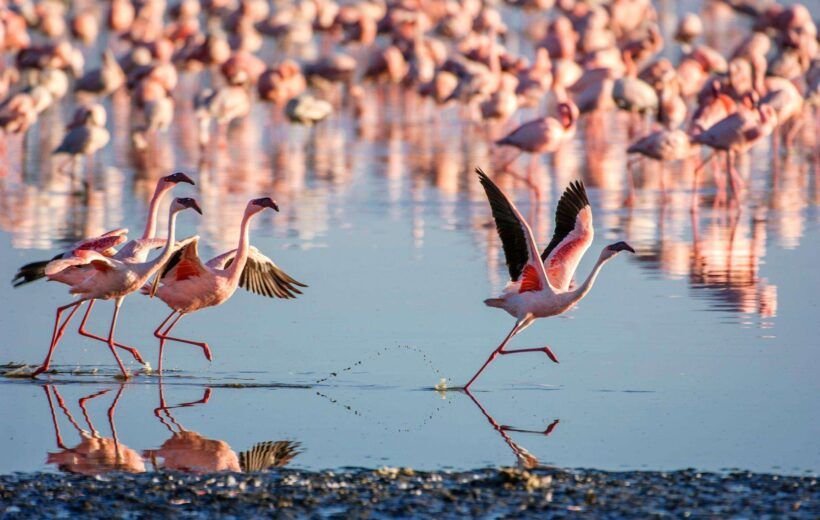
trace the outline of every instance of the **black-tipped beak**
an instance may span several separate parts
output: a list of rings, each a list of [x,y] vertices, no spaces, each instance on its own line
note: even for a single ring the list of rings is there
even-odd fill
[[[273,209],[278,212],[279,208],[277,204],[274,200],[269,197],[265,197],[254,200],[254,204],[264,207],[268,207]]]
[[[173,183],[187,183],[195,186],[195,182],[189,177],[185,174],[181,172],[176,172],[176,173],[169,175],[164,178],[165,181]]]
[[[177,200],[180,204],[186,208],[189,208],[194,210],[202,216],[202,211],[195,199],[191,198],[178,198]]]
[[[624,251],[628,251],[635,254],[635,251],[630,245],[623,241],[622,241],[609,245],[609,249],[617,252]]]

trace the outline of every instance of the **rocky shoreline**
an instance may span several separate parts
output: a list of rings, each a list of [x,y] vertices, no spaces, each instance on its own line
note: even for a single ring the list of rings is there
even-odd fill
[[[642,517],[733,517],[820,518],[820,490],[816,476],[786,476],[741,472],[721,474],[687,470],[668,472],[611,472],[590,470],[536,469],[485,469],[463,472],[417,472],[410,469],[385,468],[378,470],[355,469],[314,472],[295,470],[281,470],[265,473],[196,475],[175,473],[111,474],[95,477],[43,473],[0,476],[0,518],[45,518],[77,516],[88,518],[129,518],[166,517],[201,518],[216,516],[243,518],[270,517],[326,517],[337,518],[434,516],[438,518],[482,517],[566,517],[581,514],[605,518]]]

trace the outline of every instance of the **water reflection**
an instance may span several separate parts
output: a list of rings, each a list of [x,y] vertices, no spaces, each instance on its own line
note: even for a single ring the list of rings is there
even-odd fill
[[[53,423],[55,441],[59,451],[48,453],[46,463],[51,464],[61,471],[86,475],[98,475],[116,471],[140,473],[151,469],[155,471],[175,471],[198,473],[229,471],[234,472],[252,472],[265,471],[286,466],[303,451],[299,442],[287,440],[258,442],[247,450],[236,453],[225,440],[211,439],[199,433],[185,428],[174,415],[173,410],[208,404],[212,393],[211,388],[205,388],[201,399],[169,406],[165,400],[164,385],[160,378],[157,387],[159,394],[159,404],[152,413],[172,435],[157,448],[138,451],[121,443],[115,423],[116,410],[126,385],[119,384],[106,412],[111,437],[104,436],[94,424],[88,406],[116,389],[106,388],[80,398],[77,403],[85,427],[78,421],[66,403],[57,385],[47,384],[43,386]],[[60,424],[66,420],[80,436],[80,442],[70,448],[65,442]]]
[[[516,460],[517,466],[526,469],[537,468],[540,464],[538,458],[511,438],[510,432],[536,434],[548,437],[555,429],[559,423],[559,419],[556,419],[543,430],[531,430],[518,428],[511,426],[499,424],[476,397],[473,393],[465,389],[463,391],[478,408],[493,428],[502,438],[512,451]]]
[[[88,429],[83,428],[73,416],[56,386],[46,384],[43,388],[46,394],[54,428],[56,443],[60,451],[48,453],[47,463],[56,465],[60,471],[89,475],[96,475],[116,471],[140,473],[146,470],[143,459],[138,452],[120,443],[115,425],[115,411],[125,385],[119,385],[114,398],[110,404],[107,413],[111,437],[104,437],[95,427],[86,407],[89,402],[111,392],[108,388],[78,399],[78,405]],[[76,446],[70,448],[64,443],[54,402],[82,439]]]

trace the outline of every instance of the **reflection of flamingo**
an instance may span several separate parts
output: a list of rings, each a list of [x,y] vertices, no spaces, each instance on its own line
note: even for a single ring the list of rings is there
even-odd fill
[[[155,330],[154,335],[160,340],[158,370],[162,372],[162,354],[165,341],[170,340],[185,343],[201,347],[208,361],[212,359],[210,349],[206,343],[167,336],[171,330],[184,315],[205,308],[220,305],[232,296],[238,286],[264,296],[282,298],[292,298],[301,293],[297,287],[307,287],[285,273],[270,259],[249,244],[250,220],[257,214],[267,208],[278,210],[278,206],[271,198],[252,199],[247,205],[241,224],[241,234],[238,248],[218,256],[203,264],[198,253],[198,239],[194,238],[183,247],[171,258],[165,258],[166,263],[157,277],[152,288],[143,287],[143,293],[155,294],[174,310]]]
[[[145,471],[143,459],[137,452],[123,445],[119,442],[114,424],[114,412],[125,386],[120,385],[113,401],[108,410],[108,419],[112,434],[111,438],[102,437],[93,425],[85,406],[86,402],[108,393],[110,388],[79,399],[79,405],[88,426],[88,431],[82,428],[73,417],[56,387],[46,384],[43,388],[46,394],[55,431],[56,443],[61,451],[48,454],[47,463],[57,464],[59,470],[86,475],[95,475],[113,471],[124,471],[137,473]],[[64,444],[54,406],[54,399],[72,425],[83,439],[76,447],[69,448]],[[55,396],[52,400],[51,391]]]
[[[468,396],[476,405],[494,429],[501,435],[505,442],[512,450],[517,460],[519,465],[527,469],[531,469],[537,467],[539,463],[538,459],[524,448],[511,439],[507,432],[534,433],[549,436],[559,424],[558,418],[548,425],[544,431],[521,429],[499,424],[489,413],[475,396],[469,390],[465,389],[465,392]]]
[[[188,407],[208,403],[212,391],[208,387],[200,400],[168,407],[165,401],[162,380],[159,385],[160,405],[153,411],[156,416],[172,435],[159,449],[145,450],[144,456],[150,460],[155,469],[161,468],[169,470],[191,472],[236,471],[261,471],[287,465],[299,452],[299,443],[288,441],[264,442],[256,444],[249,450],[238,454],[224,441],[205,438],[198,433],[185,429],[172,415],[170,409]],[[162,459],[161,467],[157,459]]]
[[[557,358],[548,347],[504,350],[507,343],[516,335],[533,323],[535,319],[562,314],[571,308],[589,292],[602,266],[619,252],[626,250],[634,253],[633,249],[623,241],[604,247],[595,266],[585,282],[575,289],[570,291],[571,280],[581,258],[593,240],[592,211],[582,182],[571,183],[560,199],[556,211],[556,226],[552,240],[543,253],[539,256],[530,227],[510,200],[481,170],[476,170],[489,200],[498,233],[502,242],[511,280],[500,297],[484,300],[487,306],[503,309],[517,319],[515,326],[482,366],[463,388],[468,388],[490,363],[499,355],[529,352],[544,352],[557,364]]]
[[[182,182],[193,184],[195,183],[181,171],[164,177],[159,180],[149,206],[148,218],[142,237],[128,242],[116,253],[112,246],[124,242],[126,230],[118,229],[97,237],[78,242],[68,250],[55,256],[52,260],[72,258],[76,249],[93,250],[106,256],[129,262],[144,262],[151,250],[164,246],[167,240],[155,238],[156,234],[157,215],[161,201],[176,184]],[[50,261],[40,261],[27,264],[19,269],[11,283],[16,287],[38,280],[46,276],[45,271]],[[93,269],[74,266],[50,277],[50,280],[58,281],[72,286],[90,275]],[[91,300],[78,331],[81,335],[102,341],[107,341],[101,337],[88,332],[84,329],[95,300]],[[128,350],[138,362],[145,363],[137,350],[115,342],[115,346]],[[74,306],[61,329],[65,327],[82,304]],[[61,314],[68,307],[58,308],[57,323]]]
[[[128,261],[105,256],[93,250],[76,250],[71,258],[53,260],[46,268],[46,277],[61,275],[64,270],[78,267],[89,270],[89,275],[72,283],[71,294],[80,295],[80,299],[69,305],[59,308],[51,344],[47,355],[42,365],[32,373],[32,378],[48,369],[53,353],[73,313],[73,311],[62,325],[58,328],[60,312],[73,307],[75,311],[84,301],[96,299],[115,299],[115,308],[109,330],[107,342],[123,376],[127,378],[128,374],[115,349],[114,332],[120,307],[125,296],[138,289],[159,269],[169,260],[179,246],[175,245],[175,224],[178,213],[189,207],[201,214],[201,210],[193,198],[176,198],[170,208],[168,235],[163,254],[151,261],[143,262]]]

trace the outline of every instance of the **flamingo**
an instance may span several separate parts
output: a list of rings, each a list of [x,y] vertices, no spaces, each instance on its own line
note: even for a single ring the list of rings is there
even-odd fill
[[[141,262],[130,259],[120,259],[106,256],[94,250],[76,250],[71,257],[53,260],[45,267],[45,275],[50,278],[63,276],[65,270],[79,267],[84,270],[88,270],[88,275],[72,281],[70,293],[80,296],[78,300],[58,309],[58,318],[48,353],[42,365],[32,373],[32,378],[49,369],[52,356],[64,330],[65,324],[58,330],[57,326],[61,312],[70,308],[75,309],[87,300],[104,299],[115,299],[115,307],[106,342],[114,357],[124,378],[130,377],[115,350],[117,344],[114,339],[114,333],[121,304],[125,297],[145,284],[173,255],[179,247],[184,247],[187,241],[175,245],[175,235],[176,219],[180,211],[190,208],[201,214],[201,209],[193,198],[177,198],[171,205],[169,213],[168,238],[162,254],[153,260]]]
[[[558,150],[566,143],[572,139],[575,134],[579,111],[575,104],[568,100],[559,104],[557,108],[559,119],[548,117],[536,119],[523,124],[495,143],[500,146],[510,146],[515,148],[519,151],[501,168],[504,169],[525,152],[532,154],[552,153]],[[529,177],[528,184],[533,187],[536,197],[540,200],[540,192]],[[530,177],[532,172],[530,167]]]
[[[660,178],[661,190],[665,195],[665,163],[684,159],[692,155],[689,137],[683,130],[675,130],[661,129],[650,133],[630,145],[627,150],[627,154],[638,154],[638,159],[645,157],[656,160],[660,163]],[[629,195],[625,204],[630,205],[634,202],[634,194],[635,190],[631,167],[631,161],[627,169],[629,184]]]
[[[249,200],[244,213],[238,248],[220,255],[203,264],[198,254],[198,236],[192,239],[173,256],[165,259],[165,264],[157,276],[152,287],[143,287],[142,293],[158,297],[173,310],[155,330],[154,334],[159,340],[158,372],[162,373],[162,354],[166,339],[200,347],[207,359],[212,360],[211,352],[207,343],[172,337],[168,335],[183,316],[204,308],[220,305],[231,297],[238,286],[260,295],[288,299],[302,292],[296,287],[307,287],[284,272],[270,259],[249,244],[250,221],[255,215],[267,208],[279,211],[276,203],[268,197]]]
[[[722,119],[706,130],[692,137],[692,142],[710,147],[715,151],[695,169],[693,184],[693,197],[695,197],[698,183],[698,174],[701,168],[714,157],[715,153],[722,151],[726,151],[727,171],[733,190],[733,195],[736,199],[743,186],[743,179],[734,167],[734,155],[746,151],[757,142],[771,134],[777,124],[777,115],[775,110],[771,105],[760,103],[755,110],[739,110]],[[721,199],[725,196],[725,189],[721,188],[719,195]],[[693,199],[693,208],[695,203]]]
[[[56,255],[52,260],[70,259],[76,250],[91,250],[121,260],[132,262],[144,262],[151,251],[165,245],[166,240],[155,238],[158,211],[161,202],[167,193],[178,183],[186,183],[194,185],[193,181],[181,171],[161,178],[158,182],[149,207],[148,219],[142,237],[127,242],[118,252],[115,247],[126,241],[127,229],[115,229],[100,236],[79,241],[67,250]],[[46,276],[46,268],[51,260],[34,262],[21,266],[12,281],[14,288],[38,280]],[[74,267],[52,275],[48,279],[69,285],[73,285],[83,280],[93,271],[89,268]],[[67,306],[58,308],[55,323],[55,333],[61,337],[67,325],[81,306],[73,303]],[[79,334],[100,341],[106,341],[106,339],[86,331],[85,326],[95,301],[91,300],[78,330]],[[130,352],[137,361],[144,364],[142,357],[136,349],[119,343],[114,345]],[[58,327],[62,313],[69,308],[73,309],[62,325]],[[51,341],[59,341],[56,335]]]
[[[505,350],[507,343],[537,319],[559,315],[570,309],[590,291],[602,267],[621,251],[635,252],[633,248],[623,241],[605,246],[587,279],[578,287],[571,290],[570,283],[581,258],[593,241],[592,212],[583,183],[579,181],[570,184],[558,202],[555,219],[556,225],[552,240],[540,257],[530,226],[512,202],[481,169],[477,167],[476,172],[488,198],[499,235],[501,239],[511,279],[499,297],[485,300],[485,305],[504,310],[517,319],[514,327],[481,367],[462,389],[467,390],[491,362],[499,355],[533,352],[543,352],[553,361],[558,363],[558,359],[549,347]]]

